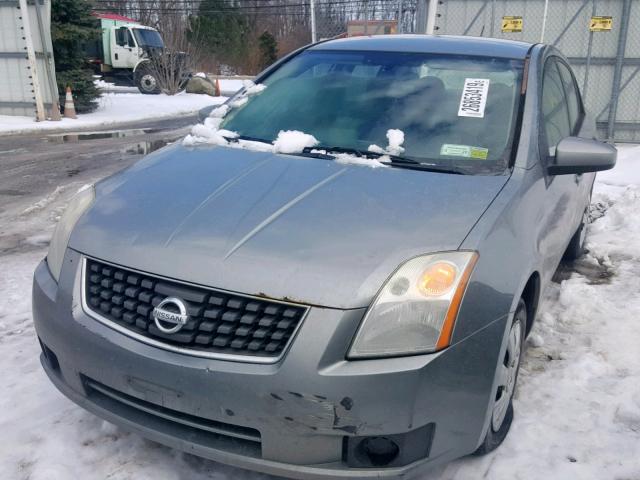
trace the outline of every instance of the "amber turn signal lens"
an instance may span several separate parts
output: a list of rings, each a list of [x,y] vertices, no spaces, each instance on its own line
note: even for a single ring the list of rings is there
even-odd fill
[[[418,288],[423,295],[428,296],[438,296],[447,293],[455,283],[458,272],[457,267],[451,263],[447,262],[438,262],[429,266],[422,275],[418,284]]]

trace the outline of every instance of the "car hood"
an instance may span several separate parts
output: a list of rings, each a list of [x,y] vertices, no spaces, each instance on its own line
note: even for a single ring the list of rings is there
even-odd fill
[[[194,283],[237,292],[336,308],[356,308],[368,305],[385,280],[403,261],[420,254],[456,249],[507,180],[507,176],[469,176],[342,164],[334,161],[218,147],[189,148],[175,145],[154,153],[131,167],[96,185],[96,202],[78,222],[70,239],[70,247],[87,255],[139,270]]]

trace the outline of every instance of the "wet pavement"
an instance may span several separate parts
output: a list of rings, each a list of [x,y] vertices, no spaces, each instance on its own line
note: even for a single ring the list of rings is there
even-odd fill
[[[48,240],[56,220],[67,201],[80,186],[97,181],[127,167],[147,154],[184,137],[189,131],[195,119],[181,119],[154,123],[140,128],[57,134],[40,134],[21,136],[0,136],[0,256],[39,247]]]

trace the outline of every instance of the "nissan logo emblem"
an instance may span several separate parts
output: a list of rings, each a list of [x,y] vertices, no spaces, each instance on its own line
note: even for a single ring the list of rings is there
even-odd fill
[[[159,330],[165,333],[170,334],[178,332],[187,322],[189,318],[184,302],[178,298],[172,297],[168,297],[158,304],[153,310],[152,314],[155,324]]]

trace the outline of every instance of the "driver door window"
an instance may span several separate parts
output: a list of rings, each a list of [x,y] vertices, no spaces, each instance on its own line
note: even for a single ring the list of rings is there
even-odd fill
[[[119,46],[126,46],[127,44],[127,35],[128,29],[125,27],[121,27],[115,31],[115,38],[116,44]]]
[[[555,150],[556,146],[562,139],[571,135],[572,129],[569,112],[569,106],[566,98],[560,73],[558,69],[557,62],[554,58],[550,58],[545,64],[542,87],[542,119],[543,133],[545,138],[549,156],[555,155]]]
[[[582,102],[575,79],[568,66],[562,62],[556,62],[565,88],[571,125],[572,134],[577,134],[581,125],[583,114]]]
[[[128,47],[133,48],[137,47],[136,46],[133,36],[131,31],[127,29],[127,39]]]

